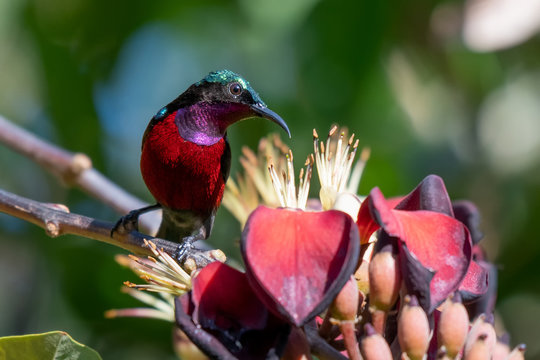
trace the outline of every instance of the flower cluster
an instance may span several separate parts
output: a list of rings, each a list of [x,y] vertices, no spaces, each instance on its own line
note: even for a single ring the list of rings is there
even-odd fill
[[[522,359],[525,348],[520,345],[511,350],[507,336],[498,337],[493,323],[496,288],[496,268],[486,260],[480,245],[479,216],[477,208],[469,201],[451,201],[442,179],[434,175],[428,176],[406,196],[387,199],[377,187],[364,198],[355,194],[370,150],[363,150],[355,162],[358,140],[333,127],[324,143],[314,130],[314,154],[309,156],[296,183],[292,152],[275,136],[262,140],[258,155],[246,149],[241,161],[246,173],[227,185],[224,203],[238,219],[243,227],[241,249],[246,271],[239,271],[224,263],[214,262],[197,272],[174,299],[174,321],[183,332],[207,357],[224,359],[294,358],[355,359],[443,359]],[[321,186],[318,199],[308,199],[311,176],[316,167]],[[157,285],[148,284],[147,290],[157,290]],[[144,279],[154,282],[156,278],[151,276]]]

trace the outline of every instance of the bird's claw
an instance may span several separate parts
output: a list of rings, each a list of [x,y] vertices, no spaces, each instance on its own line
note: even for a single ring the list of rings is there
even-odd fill
[[[159,204],[154,204],[141,208],[130,211],[128,214],[122,217],[118,220],[114,226],[111,231],[110,236],[113,237],[114,233],[117,232],[121,234],[126,234],[132,231],[138,231],[138,222],[139,216],[148,212],[156,210],[162,206]]]
[[[138,229],[138,219],[141,211],[135,210],[131,210],[127,215],[123,216],[118,220],[114,226],[111,231],[110,236],[113,237],[114,233],[125,234]]]
[[[175,253],[175,258],[179,263],[183,263],[188,257],[196,259],[198,253],[203,253],[203,251],[199,250],[194,247],[194,243],[199,240],[202,240],[206,238],[206,233],[204,228],[200,228],[198,232],[192,235],[181,238],[181,242],[178,246]]]
[[[178,246],[175,252],[175,258],[179,263],[183,263],[183,262],[192,251],[193,251],[194,247],[193,243],[197,241],[191,236],[184,238],[182,244],[178,245]]]

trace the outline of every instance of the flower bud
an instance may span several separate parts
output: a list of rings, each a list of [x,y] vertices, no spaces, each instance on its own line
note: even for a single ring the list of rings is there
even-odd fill
[[[492,348],[491,350],[487,341],[489,335],[485,334],[480,334],[470,346],[464,355],[464,360],[490,360],[492,357]]]
[[[472,326],[467,337],[464,348],[464,357],[468,354],[476,344],[478,338],[482,337],[487,350],[490,360],[492,357],[493,353],[497,339],[496,334],[494,328],[492,324],[486,321],[486,317],[483,313],[474,321]]]
[[[401,310],[398,322],[398,339],[402,352],[406,353],[411,360],[422,360],[428,349],[430,338],[430,333],[429,322],[426,314],[423,309],[419,306],[416,297],[407,295],[405,298],[405,304]]]
[[[336,320],[341,321],[349,320],[350,321],[355,321],[357,317],[357,313],[359,304],[359,293],[357,283],[352,275],[349,280],[344,286],[333,301],[330,308],[331,317]]]
[[[443,346],[439,348],[436,355],[436,359],[439,360],[449,360],[453,359],[453,358],[449,356],[444,346]]]
[[[357,282],[358,289],[365,295],[369,294],[370,289],[369,284],[369,274],[368,276],[369,261],[367,260],[361,259],[360,265],[356,271],[354,275],[355,278]]]
[[[496,342],[493,352],[493,360],[503,360],[507,359],[508,355],[510,354],[510,350],[509,346],[506,343],[499,341]]]
[[[383,337],[383,336],[378,333],[375,330],[372,325],[368,323],[364,326],[365,336],[362,340],[360,348],[362,356],[366,360],[392,360],[392,354],[388,344]]]
[[[399,270],[399,265],[396,256],[390,251],[380,251],[374,255],[369,265],[370,308],[385,311],[390,310],[397,300],[401,283],[401,274]]]
[[[516,346],[509,355],[507,359],[510,360],[523,360],[525,359],[524,354],[526,350],[526,345],[524,344],[519,344],[521,345]]]
[[[465,343],[469,329],[469,318],[466,309],[460,301],[461,300],[459,294],[455,294],[451,299],[447,299],[440,316],[438,324],[438,346],[440,347],[444,346],[447,354],[450,358],[455,358],[462,348]]]
[[[358,347],[358,343],[355,331],[356,330],[355,326],[359,304],[359,292],[356,280],[352,275],[349,280],[338,294],[330,306],[329,310],[333,321],[337,321],[343,337],[344,344],[350,359],[361,359],[360,353]]]

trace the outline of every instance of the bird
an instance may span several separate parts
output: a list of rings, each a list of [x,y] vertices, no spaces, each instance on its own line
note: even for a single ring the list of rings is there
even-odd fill
[[[194,247],[193,242],[209,238],[213,226],[216,212],[220,205],[231,167],[231,150],[227,138],[227,130],[229,126],[239,121],[251,118],[264,118],[276,123],[291,137],[290,131],[284,120],[276,113],[268,108],[257,93],[243,77],[229,70],[221,70],[208,73],[202,80],[191,85],[175,99],[158,111],[151,119],[143,135],[140,162],[140,169],[144,182],[156,201],[153,205],[133,210],[118,220],[111,232],[111,236],[117,231],[127,232],[138,229],[138,219],[141,214],[162,208],[162,220],[156,237],[179,243],[174,255],[178,261],[184,259]]]

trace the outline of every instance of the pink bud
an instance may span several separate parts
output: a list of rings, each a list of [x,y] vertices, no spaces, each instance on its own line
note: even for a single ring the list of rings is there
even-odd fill
[[[439,360],[450,360],[454,358],[452,357],[450,357],[446,351],[447,350],[443,347],[440,347],[436,355],[436,359]]]
[[[525,344],[521,344],[517,346],[510,352],[510,353],[507,359],[510,360],[523,360],[525,359],[524,354],[526,350],[526,346]]]
[[[415,296],[406,295],[405,298],[405,304],[401,310],[398,322],[398,340],[402,351],[406,353],[411,360],[421,360],[428,350],[430,338],[430,333],[429,322],[426,314],[423,309],[419,306]]]
[[[399,265],[395,255],[388,251],[381,251],[374,255],[369,265],[370,306],[370,308],[385,311],[390,310],[397,300],[401,283],[401,274],[399,270]]]
[[[357,313],[359,304],[359,293],[357,283],[354,277],[352,275],[351,277],[344,286],[333,301],[330,308],[331,317],[336,320],[341,321],[347,320],[351,321],[355,321],[357,317]]]
[[[509,346],[505,343],[500,341],[498,341],[495,346],[493,352],[493,360],[503,360],[507,359],[508,355],[510,354],[510,350]]]
[[[468,348],[464,355],[464,360],[490,360],[492,357],[492,350],[489,345],[487,339],[488,335],[484,334],[480,334],[475,340]]]
[[[359,291],[360,291],[364,294],[368,294],[370,289],[369,286],[369,274],[368,276],[369,261],[362,259],[360,265],[356,271],[354,275],[355,279],[356,279]]]
[[[440,316],[438,324],[438,343],[439,347],[444,346],[449,357],[454,358],[461,350],[465,343],[469,328],[469,319],[468,314],[458,295],[446,301]]]
[[[369,323],[365,325],[365,336],[362,340],[360,349],[362,355],[365,360],[392,360],[392,354],[388,344],[383,337],[383,336],[376,332],[374,328],[373,328]]]
[[[338,322],[339,327],[343,337],[344,344],[350,359],[354,360],[361,359],[357,341],[355,324],[356,324],[357,315],[359,304],[359,292],[356,280],[352,275],[349,280],[338,294],[331,305],[329,310],[333,320]]]
[[[477,339],[481,337],[483,338],[483,342],[491,360],[497,339],[495,331],[493,325],[485,320],[486,316],[482,314],[474,321],[472,326],[467,337],[464,348],[464,356],[466,357],[469,352],[472,351],[473,346],[476,346]]]

